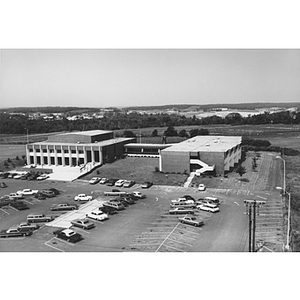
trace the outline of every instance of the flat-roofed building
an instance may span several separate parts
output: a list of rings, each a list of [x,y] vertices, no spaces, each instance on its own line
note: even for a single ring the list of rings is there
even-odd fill
[[[70,166],[68,167],[84,165],[90,163],[93,165],[100,165],[106,162],[113,161],[115,157],[121,157],[124,152],[124,144],[135,142],[136,138],[113,138],[113,131],[91,130],[93,131],[71,132],[50,136],[47,141],[28,144],[26,146],[27,164],[37,166]]]
[[[198,170],[202,173],[209,172],[214,172],[219,175],[224,175],[225,172],[230,170],[241,158],[241,144],[242,138],[237,136],[211,136],[197,136],[184,141],[161,150],[160,153],[160,160],[159,167],[161,172],[178,172],[183,173]]]

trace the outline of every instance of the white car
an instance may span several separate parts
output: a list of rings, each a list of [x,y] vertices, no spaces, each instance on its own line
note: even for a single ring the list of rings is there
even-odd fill
[[[92,196],[91,196],[84,194],[80,194],[74,197],[75,202],[76,201],[83,202],[87,202],[92,200],[93,199]]]
[[[186,198],[179,198],[176,200],[171,200],[171,204],[179,203],[184,204],[193,204],[195,203],[194,200],[189,199],[188,201]]]
[[[122,179],[118,179],[120,180],[116,181],[115,186],[118,187],[122,187],[125,182],[126,181]]]
[[[17,193],[22,195],[25,196],[31,196],[39,192],[38,191],[38,190],[25,189],[22,191],[18,191]]]
[[[101,221],[105,220],[109,218],[107,214],[102,212],[103,211],[99,210],[97,211],[91,211],[90,213],[86,214],[86,217],[92,219],[99,221]]]
[[[218,212],[220,211],[219,207],[210,207],[204,204],[201,204],[196,207],[200,210],[211,212],[213,213]]]
[[[90,179],[89,182],[91,184],[95,184],[99,182],[100,180],[100,178],[96,177],[94,177]]]
[[[130,194],[134,197],[142,199],[147,197],[145,196],[147,195],[143,195],[141,192],[135,191],[134,191]]]
[[[39,176],[38,175],[37,180],[44,180],[50,177],[48,176],[50,175],[44,174],[43,174]]]
[[[197,203],[201,202],[200,203],[197,207],[200,205],[204,205],[208,207],[214,208],[218,207],[218,205],[207,200],[201,200]]]
[[[108,178],[100,178],[102,179],[98,182],[101,184],[105,184],[108,180]]]
[[[200,191],[205,191],[206,189],[206,188],[205,184],[199,184],[198,189]]]

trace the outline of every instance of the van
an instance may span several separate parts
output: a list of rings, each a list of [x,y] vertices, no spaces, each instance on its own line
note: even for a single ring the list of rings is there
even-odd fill
[[[204,197],[204,200],[210,201],[212,203],[219,205],[220,203],[219,199],[215,197],[211,197],[207,196],[209,197]]]
[[[30,223],[45,222],[49,222],[55,219],[54,218],[53,216],[46,216],[43,214],[32,214],[27,216],[27,222]]]
[[[125,206],[120,202],[112,201],[108,201],[102,204],[105,206],[108,206],[116,209],[117,210],[124,210],[125,208]]]

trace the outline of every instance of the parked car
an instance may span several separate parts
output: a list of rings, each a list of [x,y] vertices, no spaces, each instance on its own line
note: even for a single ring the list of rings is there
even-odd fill
[[[189,195],[185,195],[181,198],[185,198],[187,200],[191,200],[195,201],[195,199],[191,196]]]
[[[122,200],[127,202],[129,204],[135,204],[135,201],[129,196],[131,195],[123,195],[119,197],[121,198],[119,199],[123,199]]]
[[[104,213],[108,215],[117,214],[118,212],[119,211],[115,208],[110,206],[101,206],[103,207],[99,207],[99,211],[100,210]]]
[[[194,214],[194,210],[189,208],[179,207],[175,207],[177,208],[173,208],[169,210],[169,214]]]
[[[50,177],[49,176],[48,174],[41,174],[41,175],[36,178],[36,179],[42,181],[40,180],[44,180]]]
[[[24,175],[22,174],[18,174],[14,175],[13,179],[19,179]]]
[[[5,182],[1,182],[0,185],[1,188],[6,188],[7,186]]]
[[[96,177],[94,177],[90,179],[89,182],[91,184],[98,184],[96,183],[100,182],[100,178]]]
[[[129,203],[122,198],[118,198],[110,200],[110,202],[115,203],[120,203],[124,205],[126,207],[130,206],[129,205]]]
[[[186,216],[182,218],[179,218],[179,219],[181,223],[190,225],[194,226],[199,227],[205,224],[203,222],[202,220],[197,220],[197,218],[195,217],[190,216]]]
[[[109,218],[108,215],[101,210],[96,211],[96,210],[94,211],[89,212],[91,213],[86,214],[86,217],[92,219],[99,221],[103,221]]]
[[[0,238],[15,237],[25,236],[29,236],[32,235],[32,231],[20,231],[18,227],[16,226],[15,226],[8,229],[2,230],[0,232]]]
[[[108,180],[107,178],[101,178],[101,181],[100,179],[99,184],[106,184]]]
[[[46,196],[48,198],[52,198],[56,196],[56,195],[53,191],[49,190],[41,190],[40,192]]]
[[[199,200],[197,201],[199,205],[204,205],[209,207],[214,208],[218,207],[218,205],[208,200]]]
[[[27,222],[22,222],[18,225],[19,231],[31,231],[29,230],[33,231],[38,229],[41,227],[37,224],[31,224]]]
[[[211,212],[213,213],[218,212],[220,211],[219,207],[211,207],[204,204],[201,204],[196,207],[200,210]]]
[[[171,204],[183,204],[181,205],[189,204],[193,204],[195,203],[194,200],[189,199],[188,201],[184,196],[184,198],[180,198],[173,200],[171,200]]]
[[[35,198],[39,200],[43,200],[47,199],[46,195],[42,194],[44,193],[39,192],[35,194],[34,197]]]
[[[130,195],[134,196],[135,198],[142,199],[146,198],[146,195],[142,194],[142,193],[137,191],[133,191]]]
[[[104,201],[103,206],[107,206],[112,207],[119,211],[120,210],[124,210],[125,208],[123,204],[119,202],[109,201],[106,202],[105,203]]]
[[[52,211],[63,211],[74,210],[78,209],[78,206],[76,205],[71,205],[67,203],[62,203],[60,204],[53,204],[50,209]]]
[[[54,188],[50,188],[47,190],[54,192],[55,195],[59,195],[60,193],[60,191]]]
[[[87,202],[92,200],[93,199],[92,196],[91,196],[84,194],[80,194],[76,196],[75,196],[74,200],[76,201],[83,202]]]
[[[115,184],[118,180],[119,179],[109,179],[106,183],[107,186],[114,186]]]
[[[200,191],[205,191],[206,189],[206,188],[205,184],[199,184],[198,189]]]
[[[8,204],[12,207],[13,207],[18,210],[25,210],[31,208],[22,201],[13,201]]]
[[[25,196],[32,196],[37,193],[38,193],[38,190],[25,189],[21,191],[18,191],[17,193],[22,195]]]
[[[126,180],[123,185],[124,188],[128,188],[132,187],[135,183],[135,181],[131,180]]]
[[[35,223],[46,222],[50,222],[54,220],[54,216],[47,216],[43,214],[32,214],[27,216],[27,222],[30,223]]]
[[[18,193],[10,193],[8,196],[14,199],[24,199],[23,195]]]
[[[141,187],[145,189],[150,188],[153,184],[153,182],[147,181],[143,183],[142,183]]]
[[[89,221],[89,220],[85,218],[83,219],[76,219],[71,221],[71,223],[73,226],[88,230],[89,229],[91,229],[95,227],[95,224]]]
[[[74,243],[79,241],[83,239],[83,237],[78,233],[70,229],[60,229],[53,232],[53,233],[56,237],[69,242]]]
[[[116,181],[115,184],[116,187],[122,187],[125,182],[125,180],[121,179],[120,179]]]

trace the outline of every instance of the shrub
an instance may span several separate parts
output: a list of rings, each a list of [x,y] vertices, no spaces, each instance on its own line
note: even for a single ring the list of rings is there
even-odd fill
[[[159,169],[156,165],[155,170],[155,172],[159,172]]]

